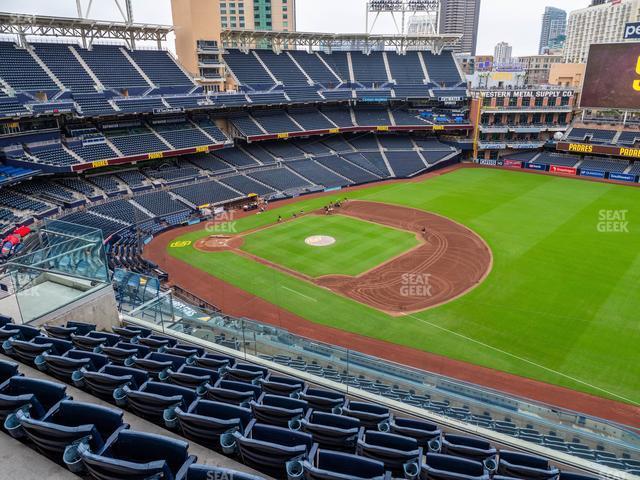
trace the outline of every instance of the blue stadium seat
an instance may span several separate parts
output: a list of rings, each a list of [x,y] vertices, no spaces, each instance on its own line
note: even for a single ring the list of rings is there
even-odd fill
[[[196,394],[194,390],[175,385],[167,384],[149,380],[137,389],[133,389],[126,385],[119,391],[113,394],[118,396],[119,405],[124,405],[137,415],[155,422],[163,422],[167,428],[173,428],[176,424],[175,408],[180,406],[183,411],[195,400]]]
[[[220,438],[224,433],[235,430],[243,433],[252,419],[251,410],[234,405],[201,399],[197,399],[185,409],[178,406],[175,410],[181,432],[188,438],[210,448],[217,450],[221,450]]]
[[[399,417],[393,417],[388,425],[390,433],[393,433],[416,439],[420,447],[426,448],[431,440],[439,438],[441,434],[440,428],[435,424],[425,421],[415,419]]]
[[[308,459],[303,462],[304,480],[344,480],[348,479],[391,480],[391,473],[385,470],[384,464],[381,462],[346,453],[319,449]]]
[[[300,398],[306,401],[311,409],[323,412],[330,412],[337,407],[342,408],[346,401],[345,396],[338,392],[309,387],[302,392]]]
[[[72,343],[66,340],[62,340],[43,336],[38,336],[29,341],[15,340],[8,340],[2,345],[6,353],[16,358],[21,362],[26,364],[33,365],[37,357],[43,354],[48,353],[56,355],[62,355],[73,348]]]
[[[264,424],[286,427],[298,424],[300,419],[306,415],[308,405],[306,401],[277,395],[263,394],[258,399],[250,402],[252,413],[257,422]]]
[[[448,455],[453,455],[463,457],[470,459],[483,461],[495,456],[497,452],[496,448],[492,446],[489,442],[477,438],[460,435],[446,434],[442,436],[439,449],[437,445],[437,441],[430,444],[431,450]]]
[[[24,412],[18,410],[16,417],[24,433],[36,446],[42,452],[58,461],[62,461],[65,449],[70,445],[81,440],[87,441],[89,448],[95,451],[100,449],[122,430],[128,428],[127,424],[123,423],[123,415],[121,411],[93,404],[65,400],[60,402],[41,419],[34,419]]]
[[[498,468],[497,473],[502,476],[513,477],[534,480],[544,480],[556,477],[559,473],[558,469],[550,466],[548,460],[538,456],[517,452],[501,450],[499,456]]]
[[[96,329],[96,325],[80,322],[68,322],[64,325],[44,325],[43,327],[48,336],[65,340],[71,340],[71,334],[81,335],[85,335]]]
[[[403,476],[406,464],[414,463],[416,471],[422,456],[422,450],[415,439],[394,434],[372,431],[361,431],[357,444],[356,453],[361,456],[383,462],[386,470],[391,471],[394,476]]]
[[[102,353],[107,356],[112,363],[118,365],[122,365],[133,364],[133,358],[143,358],[152,352],[148,346],[121,341],[112,346],[102,347]]]
[[[71,334],[71,341],[76,349],[80,350],[101,352],[102,348],[105,346],[113,346],[120,341],[120,336],[116,334],[94,330],[84,335]]]
[[[301,430],[312,435],[313,441],[323,448],[354,453],[355,449],[360,433],[363,429],[359,420],[355,418],[318,411],[309,410],[305,418],[301,420],[300,424]]]
[[[120,365],[104,365],[98,372],[91,372],[85,371],[83,376],[84,382],[84,389],[90,392],[94,395],[105,400],[114,401],[120,405],[122,398],[121,393],[115,393],[126,386],[132,389],[136,390],[149,380],[149,374],[143,370],[135,368],[119,366]]]
[[[257,380],[267,377],[269,372],[267,368],[251,364],[237,363],[226,371],[225,379],[235,381],[251,382]]]
[[[220,377],[220,373],[216,370],[213,370],[200,367],[191,366],[187,364],[183,364],[176,372],[169,370],[167,373],[168,376],[167,381],[175,385],[193,389],[199,392],[204,391],[205,385],[214,385]]]
[[[362,425],[367,429],[378,429],[379,424],[388,422],[391,417],[389,409],[377,404],[365,402],[347,401],[342,408],[342,414],[359,419]]]
[[[18,364],[10,361],[0,360],[0,389],[6,381],[15,376],[20,375],[18,369]]]
[[[143,358],[134,357],[131,362],[127,363],[127,366],[133,366],[145,370],[155,379],[163,381],[167,379],[169,369],[176,371],[183,365],[186,363],[186,358],[179,356],[166,354],[153,351]],[[147,337],[139,340],[144,340],[151,337]]]
[[[214,369],[218,370],[222,368],[231,367],[235,366],[235,358],[233,357],[218,354],[208,353],[204,354],[193,359],[193,365],[204,368],[210,369]]]
[[[216,466],[194,464],[189,467],[185,480],[207,480],[218,479],[241,480],[265,480],[261,477]]]
[[[286,396],[290,396],[294,397],[306,387],[303,381],[297,378],[280,376],[270,373],[266,379],[261,379],[260,382],[263,392],[274,395]]]
[[[195,457],[188,454],[188,444],[183,441],[149,433],[126,430],[121,430],[116,437],[102,448],[94,452],[89,449],[87,445],[81,444],[77,450],[77,461],[88,474],[90,478],[97,480],[121,480],[125,479],[136,480],[159,478],[166,480],[184,480],[190,465],[195,462]]]
[[[0,341],[5,342],[8,340],[12,339],[28,341],[42,334],[39,329],[26,325],[22,325],[10,323],[6,323],[0,327]]]
[[[233,381],[221,379],[213,386],[205,386],[204,398],[214,401],[236,405],[249,405],[249,402],[258,398],[261,392],[260,387],[249,383]]]
[[[109,362],[108,357],[103,354],[73,349],[68,351],[61,355],[55,355],[44,353],[36,364],[38,368],[64,381],[76,381],[80,382],[84,371],[98,371]]]
[[[489,480],[489,474],[481,462],[466,459],[453,456],[434,453],[427,453],[423,462],[420,466],[419,478],[422,480]]]
[[[21,376],[14,376],[0,386],[0,421],[6,423],[7,418],[13,414],[18,410],[22,410],[28,413],[30,418],[37,419],[43,418],[45,414],[59,402],[63,400],[70,399],[66,392],[66,386],[60,384],[45,380],[34,379]],[[5,424],[5,427],[18,428],[18,424],[15,420],[15,415],[9,425]]]
[[[236,431],[231,434],[223,435],[221,439],[223,449],[228,450],[235,447],[243,463],[254,468],[277,478],[286,478],[287,463],[309,454],[313,446],[313,441],[311,435],[301,432],[292,431],[286,428],[259,424],[252,420],[244,433]]]

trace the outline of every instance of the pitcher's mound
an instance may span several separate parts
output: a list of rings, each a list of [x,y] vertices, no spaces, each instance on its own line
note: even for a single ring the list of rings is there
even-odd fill
[[[323,247],[333,245],[336,241],[334,237],[322,235],[315,235],[309,237],[305,239],[305,243],[311,246],[319,247]]]

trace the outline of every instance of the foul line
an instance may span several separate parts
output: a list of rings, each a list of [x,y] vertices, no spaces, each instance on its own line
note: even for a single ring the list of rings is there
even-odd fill
[[[498,348],[464,335],[428,321],[410,314],[405,316],[413,319],[441,330],[477,344],[500,353],[539,368],[563,377],[578,383],[602,392],[611,396],[616,397],[633,405],[639,406],[640,404],[623,396],[614,393],[602,388],[563,373],[544,366],[522,357],[516,355]]]
[[[285,286],[281,286],[282,288],[291,292],[299,295],[305,298],[314,302],[317,302],[317,300],[302,293],[292,289]]]

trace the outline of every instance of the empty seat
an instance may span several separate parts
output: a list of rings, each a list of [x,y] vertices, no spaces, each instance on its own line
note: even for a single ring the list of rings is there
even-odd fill
[[[13,362],[8,361],[0,360],[0,387],[7,381],[14,376],[19,375],[18,368],[18,364]]]
[[[11,323],[6,323],[0,327],[0,341],[3,342],[3,350],[4,348],[4,342],[10,339],[14,339],[28,341],[40,335],[40,331],[36,328],[26,325],[19,325]]]
[[[196,367],[185,364],[179,368],[177,372],[170,370],[167,373],[168,376],[167,381],[172,384],[197,390],[199,392],[203,392],[205,385],[213,385],[220,377],[217,371],[199,367]]]
[[[2,385],[0,389],[0,421],[5,422],[5,428],[17,428],[18,424],[15,420],[14,412],[20,409],[29,414],[30,418],[40,419],[54,406],[59,402],[69,398],[66,393],[66,386],[53,382],[18,376],[14,376]],[[7,417],[13,416],[13,421],[7,426]]]
[[[141,345],[121,341],[112,346],[102,347],[102,353],[107,356],[112,363],[119,365],[132,365],[134,361],[134,358],[142,358],[151,353],[151,348]]]
[[[244,432],[252,418],[250,409],[233,405],[201,399],[197,399],[186,410],[179,406],[175,410],[179,427],[184,436],[210,448],[220,449],[220,438],[222,434],[234,430]]]
[[[419,446],[426,448],[429,442],[432,440],[440,437],[441,431],[437,425],[425,421],[400,417],[391,419],[388,426],[390,432],[402,435],[416,439]]]
[[[369,459],[346,453],[318,449],[313,456],[303,462],[304,476],[305,480],[339,480],[354,479],[384,480],[391,479],[391,473],[386,471],[383,463],[372,459]]]
[[[237,405],[248,405],[250,401],[258,398],[261,392],[260,387],[249,383],[232,381],[221,379],[213,386],[205,386],[204,397],[210,400]]]
[[[260,382],[263,392],[270,394],[285,396],[293,395],[303,390],[304,386],[304,382],[296,378],[280,376],[270,374],[267,379],[262,379]]]
[[[427,453],[424,461],[420,467],[419,478],[422,480],[489,480],[489,475],[483,464],[480,462],[453,456],[434,453]]]
[[[243,463],[277,478],[285,478],[287,462],[309,454],[313,445],[312,436],[302,432],[296,432],[285,428],[268,425],[258,424],[253,420],[249,425],[244,433],[237,431],[225,436],[221,439],[223,448],[228,449],[235,446]]]
[[[81,374],[80,370],[91,371],[97,371],[109,362],[108,357],[102,354],[72,349],[66,352],[62,355],[52,355],[46,353],[42,355],[42,363],[37,364],[38,368],[62,380],[67,381],[72,380],[81,382]]]
[[[192,359],[193,365],[204,368],[213,369],[219,369],[225,367],[233,367],[235,364],[235,359],[232,357],[216,354],[206,353],[203,355]]]
[[[184,364],[186,363],[186,359],[184,357],[155,352],[152,352],[143,358],[138,358],[134,357],[130,365],[147,371],[153,378],[158,379],[162,381],[166,379],[168,374],[169,369],[176,371]]]
[[[126,406],[135,414],[147,419],[157,422],[163,421],[168,428],[172,428],[176,425],[175,408],[180,406],[184,411],[195,400],[196,396],[195,392],[190,389],[174,385],[166,384],[153,381],[146,381],[139,389],[134,390],[127,386],[122,388],[122,396],[119,396],[121,403],[126,402]]]
[[[79,322],[74,322],[68,321],[65,326],[59,325],[44,325],[44,329],[48,336],[65,340],[71,340],[71,334],[81,335],[85,335],[96,329],[96,325]]]
[[[542,480],[551,478],[557,476],[560,470],[550,467],[548,460],[538,456],[523,453],[501,450],[499,459],[497,472],[499,475],[536,480]]]
[[[6,341],[3,347],[6,353],[18,359],[23,363],[33,365],[37,357],[45,353],[61,355],[70,350],[73,346],[70,341],[41,336],[38,336],[29,341],[25,341],[12,339]]]
[[[103,346],[112,346],[120,341],[120,335],[105,332],[91,331],[84,335],[71,334],[71,340],[76,349],[88,351],[95,351],[99,354]]]
[[[357,443],[357,454],[369,458],[383,462],[386,469],[391,471],[396,476],[400,476],[404,474],[404,468],[405,464],[413,463],[417,466],[422,457],[422,448],[418,446],[417,440],[399,435],[381,432],[371,431],[362,431]]]
[[[241,480],[263,480],[263,478],[261,477],[216,466],[194,464],[190,466],[187,472],[186,480],[211,480],[218,479]]]
[[[354,402],[348,401],[342,409],[342,414],[352,417],[357,418],[361,421],[362,425],[366,429],[377,429],[379,424],[383,423],[389,420],[390,416],[389,408],[384,407],[376,404],[364,402]]]
[[[84,382],[83,388],[98,397],[119,402],[119,397],[113,394],[118,390],[127,386],[132,389],[137,389],[149,379],[148,373],[142,370],[123,366],[109,364],[104,366],[96,372],[84,371],[81,379],[77,379]]]
[[[310,410],[305,417],[300,423],[301,430],[312,435],[314,442],[319,444],[321,448],[344,451],[354,453],[359,434],[362,429],[359,419],[323,412]]]
[[[174,346],[177,342],[174,338],[157,335],[148,335],[150,336],[142,337],[138,338],[138,342],[143,345],[147,346],[154,350],[159,350],[167,347],[168,346]]]
[[[233,367],[228,369],[226,372],[225,378],[229,380],[249,382],[266,377],[268,373],[268,369],[260,366],[248,364],[238,364]]]
[[[431,441],[430,446],[431,450],[440,453],[458,456],[481,461],[485,460],[496,455],[497,451],[489,442],[480,439],[459,435],[445,434],[442,439],[439,449],[436,441]]]
[[[318,411],[329,412],[338,407],[342,407],[345,403],[345,396],[340,393],[328,390],[313,388],[307,388],[300,396],[300,398],[308,402],[309,408]]]
[[[19,411],[17,415],[17,419],[26,436],[35,444],[40,451],[60,462],[66,447],[71,444],[85,438],[91,450],[95,451],[100,449],[115,434],[129,426],[123,422],[123,415],[121,411],[92,404],[65,400],[60,403],[40,420],[32,418],[26,413]]]
[[[190,345],[182,344],[174,344],[176,345],[166,347],[163,351],[163,353],[179,356],[186,357],[191,357],[200,356],[204,355],[204,350],[202,347],[198,347]]]
[[[145,328],[129,326],[123,327],[112,327],[112,331],[120,336],[124,339],[130,340],[151,335],[151,331]]]
[[[123,430],[110,442],[101,449],[93,452],[85,445],[80,445],[77,450],[77,461],[87,472],[91,478],[98,480],[140,480],[154,478],[161,478],[165,480],[181,480],[185,478],[190,465],[195,461],[195,457],[188,454],[188,444],[183,441],[154,434]]]
[[[285,427],[289,426],[293,422],[300,419],[306,414],[308,406],[307,402],[303,400],[280,396],[276,395],[262,394],[257,401],[251,401],[250,404],[253,415],[256,420],[261,423]]]

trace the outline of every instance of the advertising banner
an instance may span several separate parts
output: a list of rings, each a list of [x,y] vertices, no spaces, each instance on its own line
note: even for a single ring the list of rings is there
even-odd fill
[[[561,166],[555,165],[550,165],[550,167],[549,171],[552,173],[556,173],[566,175],[576,175],[577,173],[577,169],[572,167]]]
[[[542,171],[546,171],[547,169],[547,164],[543,164],[529,163],[528,162],[524,164],[524,168],[526,169]]]
[[[497,160],[493,159],[479,159],[479,163],[480,165],[491,166],[496,166],[498,165]]]
[[[604,171],[588,169],[580,169],[580,176],[583,176],[597,178],[605,178],[605,173]]]
[[[610,173],[609,175],[609,179],[613,180],[629,182],[635,182],[637,177],[636,176],[631,174],[617,173]]]
[[[504,166],[510,168],[522,168],[522,162],[517,160],[504,159]]]

